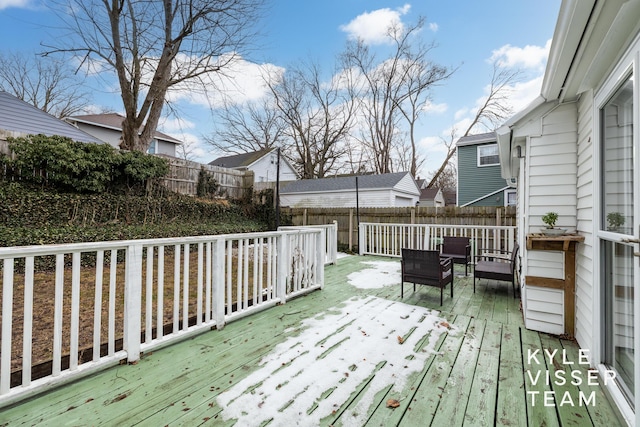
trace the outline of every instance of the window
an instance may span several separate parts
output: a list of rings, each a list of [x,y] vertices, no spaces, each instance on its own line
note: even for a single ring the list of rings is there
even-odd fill
[[[148,154],[156,154],[157,152],[157,140],[153,139],[147,151]]]
[[[492,144],[490,145],[483,145],[477,147],[478,159],[478,167],[497,165],[499,165],[498,144]]]
[[[516,206],[517,202],[517,191],[515,190],[505,190],[504,198],[505,204],[505,206]]]

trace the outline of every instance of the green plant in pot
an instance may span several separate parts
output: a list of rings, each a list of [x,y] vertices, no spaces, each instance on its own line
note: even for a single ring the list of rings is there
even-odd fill
[[[607,214],[608,230],[611,231],[618,231],[619,227],[623,226],[625,223],[625,217],[619,212],[611,212]]]
[[[561,235],[565,233],[567,229],[560,228],[556,228],[555,226],[558,219],[558,214],[555,212],[548,212],[542,217],[542,221],[546,224],[546,228],[541,230],[543,234],[548,235]]]

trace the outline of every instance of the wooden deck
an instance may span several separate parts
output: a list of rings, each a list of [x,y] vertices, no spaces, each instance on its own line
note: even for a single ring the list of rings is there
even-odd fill
[[[483,281],[474,295],[472,277],[456,277],[453,300],[446,289],[443,307],[439,307],[439,289],[420,286],[415,294],[411,285],[405,283],[405,298],[400,302],[399,273],[395,285],[365,289],[349,285],[348,275],[371,267],[371,262],[399,262],[386,258],[348,256],[339,260],[338,265],[326,267],[325,289],[229,324],[221,331],[212,331],[146,355],[135,365],[122,365],[48,392],[11,407],[0,410],[0,426],[35,425],[57,426],[194,425],[264,425],[473,426],[507,425],[512,426],[622,426],[600,387],[587,385],[588,368],[578,363],[578,347],[575,342],[524,329],[518,298],[514,300],[509,283]],[[379,347],[380,358],[370,372],[363,368],[372,354],[356,336],[370,337],[379,331],[365,331],[357,321],[366,317],[372,322],[405,319],[406,329],[382,325],[387,344]],[[315,331],[314,348],[298,349],[298,355],[288,360],[277,358],[303,342],[304,331]],[[437,310],[439,334],[421,333],[427,308]],[[327,365],[327,360],[346,360],[352,357],[356,360],[345,373]],[[295,380],[315,375],[314,382],[294,389]],[[232,403],[239,404],[238,419],[227,418]],[[385,311],[392,307],[406,310],[406,315]],[[542,351],[557,351],[551,363]],[[269,384],[270,378],[287,378],[277,384]],[[298,363],[305,369],[286,373]],[[394,279],[387,273],[379,273],[379,279]],[[566,382],[560,380],[559,370],[565,370]],[[464,274],[464,269],[456,265],[456,274]],[[353,384],[344,397],[342,388]],[[269,397],[269,390],[284,390]],[[339,379],[330,383],[332,373]],[[356,303],[358,312],[349,312]],[[287,395],[287,387],[297,390]],[[415,351],[408,358],[405,350]],[[304,402],[299,410],[296,402]],[[403,370],[409,372],[402,380]]]

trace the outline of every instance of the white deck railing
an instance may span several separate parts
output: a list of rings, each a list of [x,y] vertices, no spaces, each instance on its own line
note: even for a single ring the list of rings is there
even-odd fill
[[[337,221],[333,221],[333,223],[324,225],[289,226],[282,226],[278,227],[278,230],[293,230],[316,229],[321,229],[326,243],[325,246],[326,250],[325,257],[325,265],[336,264],[337,260],[337,250],[338,242],[337,238],[338,226]]]
[[[432,250],[436,250],[442,241],[444,236],[462,236],[470,238],[473,259],[480,254],[480,250],[512,250],[515,242],[516,226],[437,225],[433,224],[398,224],[376,223],[359,223],[359,255],[376,255],[396,257],[401,257],[401,248]]]
[[[298,229],[273,232],[197,237],[0,248],[2,264],[2,300],[0,362],[0,407],[54,386],[118,363],[125,358],[131,363],[139,360],[141,352],[149,351],[214,327],[221,329],[227,322],[284,302],[289,298],[324,287],[325,237],[321,229]],[[41,348],[51,349],[50,366],[43,372],[33,372],[32,361],[42,359]],[[35,327],[38,331],[38,343],[34,342]]]

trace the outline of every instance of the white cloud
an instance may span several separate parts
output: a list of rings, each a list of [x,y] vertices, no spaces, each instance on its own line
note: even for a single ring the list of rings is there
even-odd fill
[[[426,113],[434,113],[438,114],[446,112],[448,109],[448,105],[445,103],[435,104],[430,101],[427,101],[422,110]]]
[[[28,8],[32,6],[31,4],[31,0],[0,0],[0,10],[1,10],[13,7],[18,8]]]
[[[436,32],[438,31],[439,27],[440,26],[436,23],[429,23],[428,26],[431,31],[435,33]]]
[[[446,154],[448,150],[446,146],[443,141],[443,138],[438,137],[434,136],[430,136],[419,139],[419,144],[425,151],[428,154],[442,153]]]
[[[454,117],[455,120],[460,120],[469,113],[469,108],[465,107],[465,108],[460,109],[455,112]]]
[[[216,73],[210,73],[202,78],[207,89],[203,91],[202,86],[188,83],[172,87],[166,97],[171,101],[184,101],[209,108],[217,108],[229,101],[240,104],[246,102],[260,99],[266,95],[269,90],[265,79],[279,79],[285,69],[270,63],[258,64],[247,61],[239,57],[235,57],[227,64],[222,72]]]
[[[394,10],[389,8],[378,9],[371,12],[365,12],[355,18],[347,24],[340,26],[340,29],[346,33],[350,39],[359,39],[368,44],[382,44],[389,43],[388,30],[391,26],[397,26],[401,29],[403,25],[401,17],[409,12],[410,8],[410,4],[406,4],[402,7]]]
[[[507,44],[492,52],[492,56],[487,60],[490,62],[497,62],[498,66],[507,68],[520,67],[531,69],[540,70],[544,68],[549,52],[552,40],[548,40],[544,47],[532,45],[528,45],[522,48]]]

